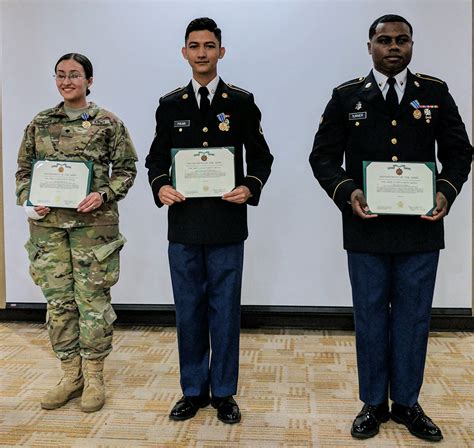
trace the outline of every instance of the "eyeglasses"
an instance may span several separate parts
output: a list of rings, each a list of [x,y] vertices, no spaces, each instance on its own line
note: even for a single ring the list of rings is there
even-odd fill
[[[76,81],[80,79],[85,78],[79,73],[71,73],[67,75],[63,74],[56,74],[52,76],[56,79],[56,80],[61,82],[65,80],[67,78],[72,81]]]

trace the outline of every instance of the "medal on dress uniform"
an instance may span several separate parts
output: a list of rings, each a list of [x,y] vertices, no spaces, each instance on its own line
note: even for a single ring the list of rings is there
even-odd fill
[[[413,112],[413,117],[416,119],[420,119],[422,116],[422,114],[420,110],[419,111],[420,105],[420,104],[418,100],[414,100],[409,104],[415,109]]]
[[[220,130],[224,132],[228,132],[230,128],[229,115],[226,115],[225,113],[221,113],[217,115],[217,117],[219,121],[220,122],[218,126]]]
[[[423,111],[427,123],[430,123],[432,116],[431,109],[437,109],[440,107],[437,105],[424,105],[420,104],[418,100],[415,100],[410,103],[411,106],[415,108],[413,115],[415,119],[420,119],[423,115],[421,111]]]
[[[91,126],[91,122],[87,120],[91,117],[90,116],[87,112],[85,112],[81,114],[81,118],[83,119],[82,127],[85,129],[89,129]]]
[[[426,123],[430,123],[432,117],[431,114],[431,110],[428,108],[424,108],[423,111],[425,116],[426,122]]]

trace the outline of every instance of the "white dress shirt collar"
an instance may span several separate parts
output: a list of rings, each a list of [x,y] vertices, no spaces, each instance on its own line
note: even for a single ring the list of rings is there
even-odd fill
[[[209,93],[208,97],[211,103],[216,91],[219,81],[219,76],[216,76],[213,80],[208,83],[205,87],[207,87],[209,91]],[[196,97],[196,99],[198,104],[199,104],[200,100],[199,88],[202,87],[193,77],[192,82],[193,89]]]
[[[403,96],[405,90],[407,79],[408,69],[406,68],[396,75],[394,77],[396,81],[395,85],[395,89],[400,103]],[[376,82],[382,93],[384,98],[385,98],[389,88],[388,80],[387,76],[381,73],[374,68],[373,71],[373,75]]]

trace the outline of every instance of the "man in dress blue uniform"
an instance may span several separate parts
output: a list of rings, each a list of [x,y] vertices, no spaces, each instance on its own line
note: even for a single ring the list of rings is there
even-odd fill
[[[168,219],[169,259],[176,312],[182,396],[170,413],[171,420],[183,420],[194,417],[199,409],[211,403],[217,410],[217,417],[226,424],[238,423],[241,419],[240,409],[233,397],[237,389],[239,360],[240,302],[244,241],[248,237],[247,220],[247,205],[258,205],[261,191],[269,176],[273,159],[265,140],[260,122],[261,115],[251,93],[223,82],[217,75],[217,63],[225,55],[225,48],[221,46],[221,31],[211,18],[198,18],[187,26],[182,54],[191,66],[193,78],[189,84],[162,97],[156,113],[156,134],[146,161],[154,199],[157,206],[169,205]],[[191,148],[234,147],[236,187],[220,197],[204,198],[187,198],[172,186],[169,174],[172,148]],[[243,146],[245,146],[246,175],[244,173],[244,157]]]
[[[411,73],[407,68],[412,56],[412,27],[402,16],[386,15],[376,20],[370,28],[368,47],[375,68],[365,77],[357,78],[336,88],[324,112],[314,143],[310,161],[315,177],[342,212],[344,247],[347,251],[354,311],[360,398],[365,404],[353,423],[351,433],[356,438],[370,438],[378,433],[380,424],[390,418],[406,426],[413,435],[431,441],[442,440],[442,432],[424,412],[418,402],[424,371],[432,302],[439,252],[444,246],[443,221],[469,174],[472,149],[456,105],[444,82],[434,77]],[[436,203],[432,216],[372,215],[363,192],[363,161],[435,162],[436,156],[443,169],[436,176]],[[389,398],[393,401],[390,414],[388,404]]]

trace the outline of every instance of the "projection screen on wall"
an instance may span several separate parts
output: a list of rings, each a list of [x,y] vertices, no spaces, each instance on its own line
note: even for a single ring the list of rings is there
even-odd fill
[[[471,107],[472,27],[471,2],[462,0],[442,1],[277,1],[88,1],[19,0],[1,2],[2,23],[3,165],[7,302],[44,302],[41,292],[29,278],[27,254],[23,247],[29,234],[24,210],[15,205],[14,180],[17,153],[24,128],[37,112],[60,102],[52,76],[54,65],[60,55],[73,51],[86,54],[94,63],[94,83],[90,100],[114,112],[125,122],[132,136],[140,158],[137,182],[124,201],[120,202],[121,230],[129,241],[122,252],[120,281],[112,292],[114,303],[145,304],[170,304],[172,300],[167,254],[167,226],[166,209],[157,209],[153,202],[144,164],[154,133],[154,114],[160,96],[190,81],[190,67],[181,55],[185,26],[195,17],[212,16],[223,30],[223,44],[228,51],[219,64],[219,73],[224,80],[252,91],[263,115],[263,129],[275,158],[274,169],[257,208],[249,207],[250,236],[246,244],[243,296],[243,304],[263,305],[350,306],[351,300],[339,211],[315,181],[308,163],[308,157],[320,117],[334,87],[350,79],[368,74],[372,61],[367,52],[368,27],[375,18],[388,12],[405,16],[413,24],[415,47],[410,70],[435,76],[447,81],[471,136],[472,111]],[[446,221],[446,250],[442,251],[434,306],[471,308],[471,185],[468,181]]]

